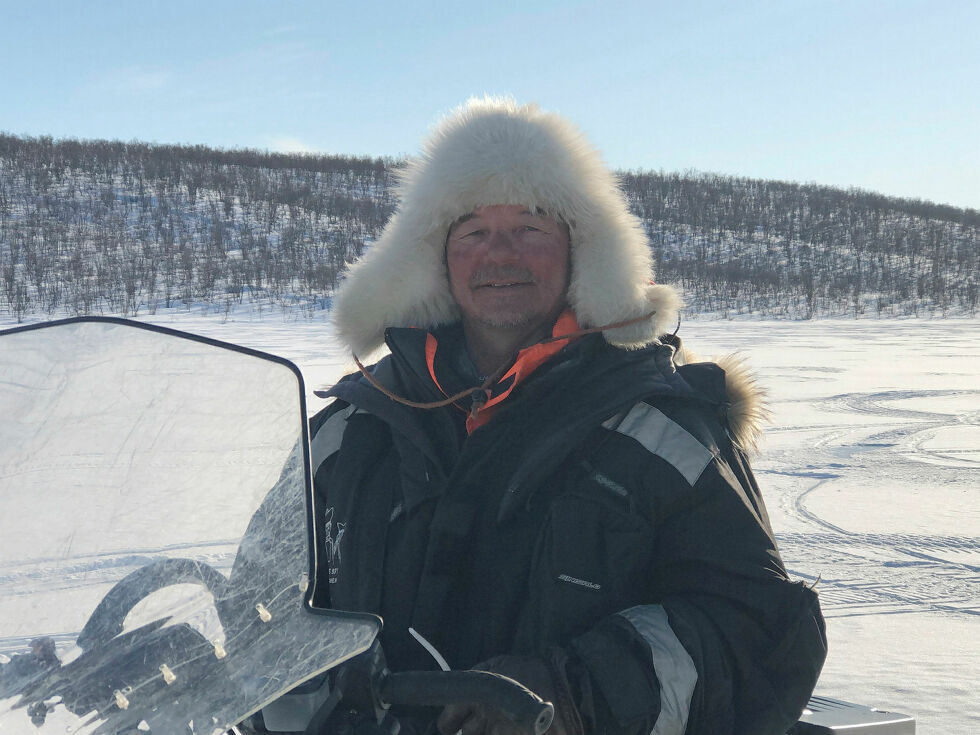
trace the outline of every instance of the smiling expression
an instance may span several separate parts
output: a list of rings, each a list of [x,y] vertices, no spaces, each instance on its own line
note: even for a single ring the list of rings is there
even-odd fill
[[[536,331],[552,325],[565,306],[565,296],[569,280],[569,234],[567,226],[540,212],[532,212],[522,206],[494,205],[480,208],[456,221],[449,230],[446,255],[451,292],[461,310],[464,324],[479,325],[485,329]]]

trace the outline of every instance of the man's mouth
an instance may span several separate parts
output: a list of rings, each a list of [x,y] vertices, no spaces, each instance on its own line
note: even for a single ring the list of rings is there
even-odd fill
[[[471,289],[492,289],[496,290],[515,289],[523,287],[533,286],[536,280],[533,274],[525,269],[516,268],[512,269],[487,269],[474,272],[470,279]]]

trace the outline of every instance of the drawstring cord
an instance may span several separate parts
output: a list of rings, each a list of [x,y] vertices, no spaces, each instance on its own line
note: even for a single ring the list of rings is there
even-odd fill
[[[466,389],[443,400],[430,402],[416,402],[399,396],[384,386],[365,367],[353,352],[352,357],[362,375],[367,379],[370,384],[390,399],[409,407],[425,409],[436,409],[456,403],[466,397],[472,397],[473,402],[470,414],[474,418],[478,411],[491,397],[491,388],[503,375],[516,358],[516,354],[505,362],[478,387]],[[549,337],[536,344],[546,344],[563,340],[576,339],[589,334],[630,326],[648,320],[656,314],[656,309],[640,317],[592,328],[578,330],[568,334]]]
[[[473,414],[489,400],[490,394],[490,387],[498,381],[513,360],[504,364],[483,382],[479,387],[466,389],[443,400],[431,402],[415,402],[397,395],[382,384],[365,368],[356,355],[352,353],[353,358],[360,372],[366,378],[370,384],[389,398],[399,403],[413,408],[432,409],[444,407],[457,402],[468,396],[473,396]]]

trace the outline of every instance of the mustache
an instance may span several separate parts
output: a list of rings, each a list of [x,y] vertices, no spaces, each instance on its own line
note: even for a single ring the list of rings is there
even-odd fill
[[[485,268],[474,271],[469,278],[469,285],[474,288],[487,285],[491,283],[507,282],[510,281],[520,283],[531,282],[535,281],[533,273],[526,268],[512,267],[495,268]]]

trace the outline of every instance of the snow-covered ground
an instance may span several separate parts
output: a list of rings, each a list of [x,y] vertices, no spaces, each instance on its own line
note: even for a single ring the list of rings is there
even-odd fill
[[[980,320],[956,320],[880,320],[789,322],[687,321],[680,333],[689,347],[705,357],[738,350],[745,355],[769,391],[774,418],[761,454],[753,461],[787,565],[794,576],[817,582],[828,625],[830,652],[818,693],[915,715],[920,735],[980,732],[980,455]],[[253,347],[289,358],[303,369],[311,413],[325,403],[311,393],[354,368],[322,319],[285,321],[276,315],[258,321],[244,316],[229,320],[185,314],[167,314],[146,320]]]
[[[689,322],[683,330],[687,343],[704,355],[740,350],[749,358],[769,391],[774,416],[762,454],[754,461],[786,563],[794,575],[816,579],[828,625],[830,652],[818,689],[825,694],[916,715],[919,734],[980,732],[980,451],[980,321],[866,321],[803,322]]]

